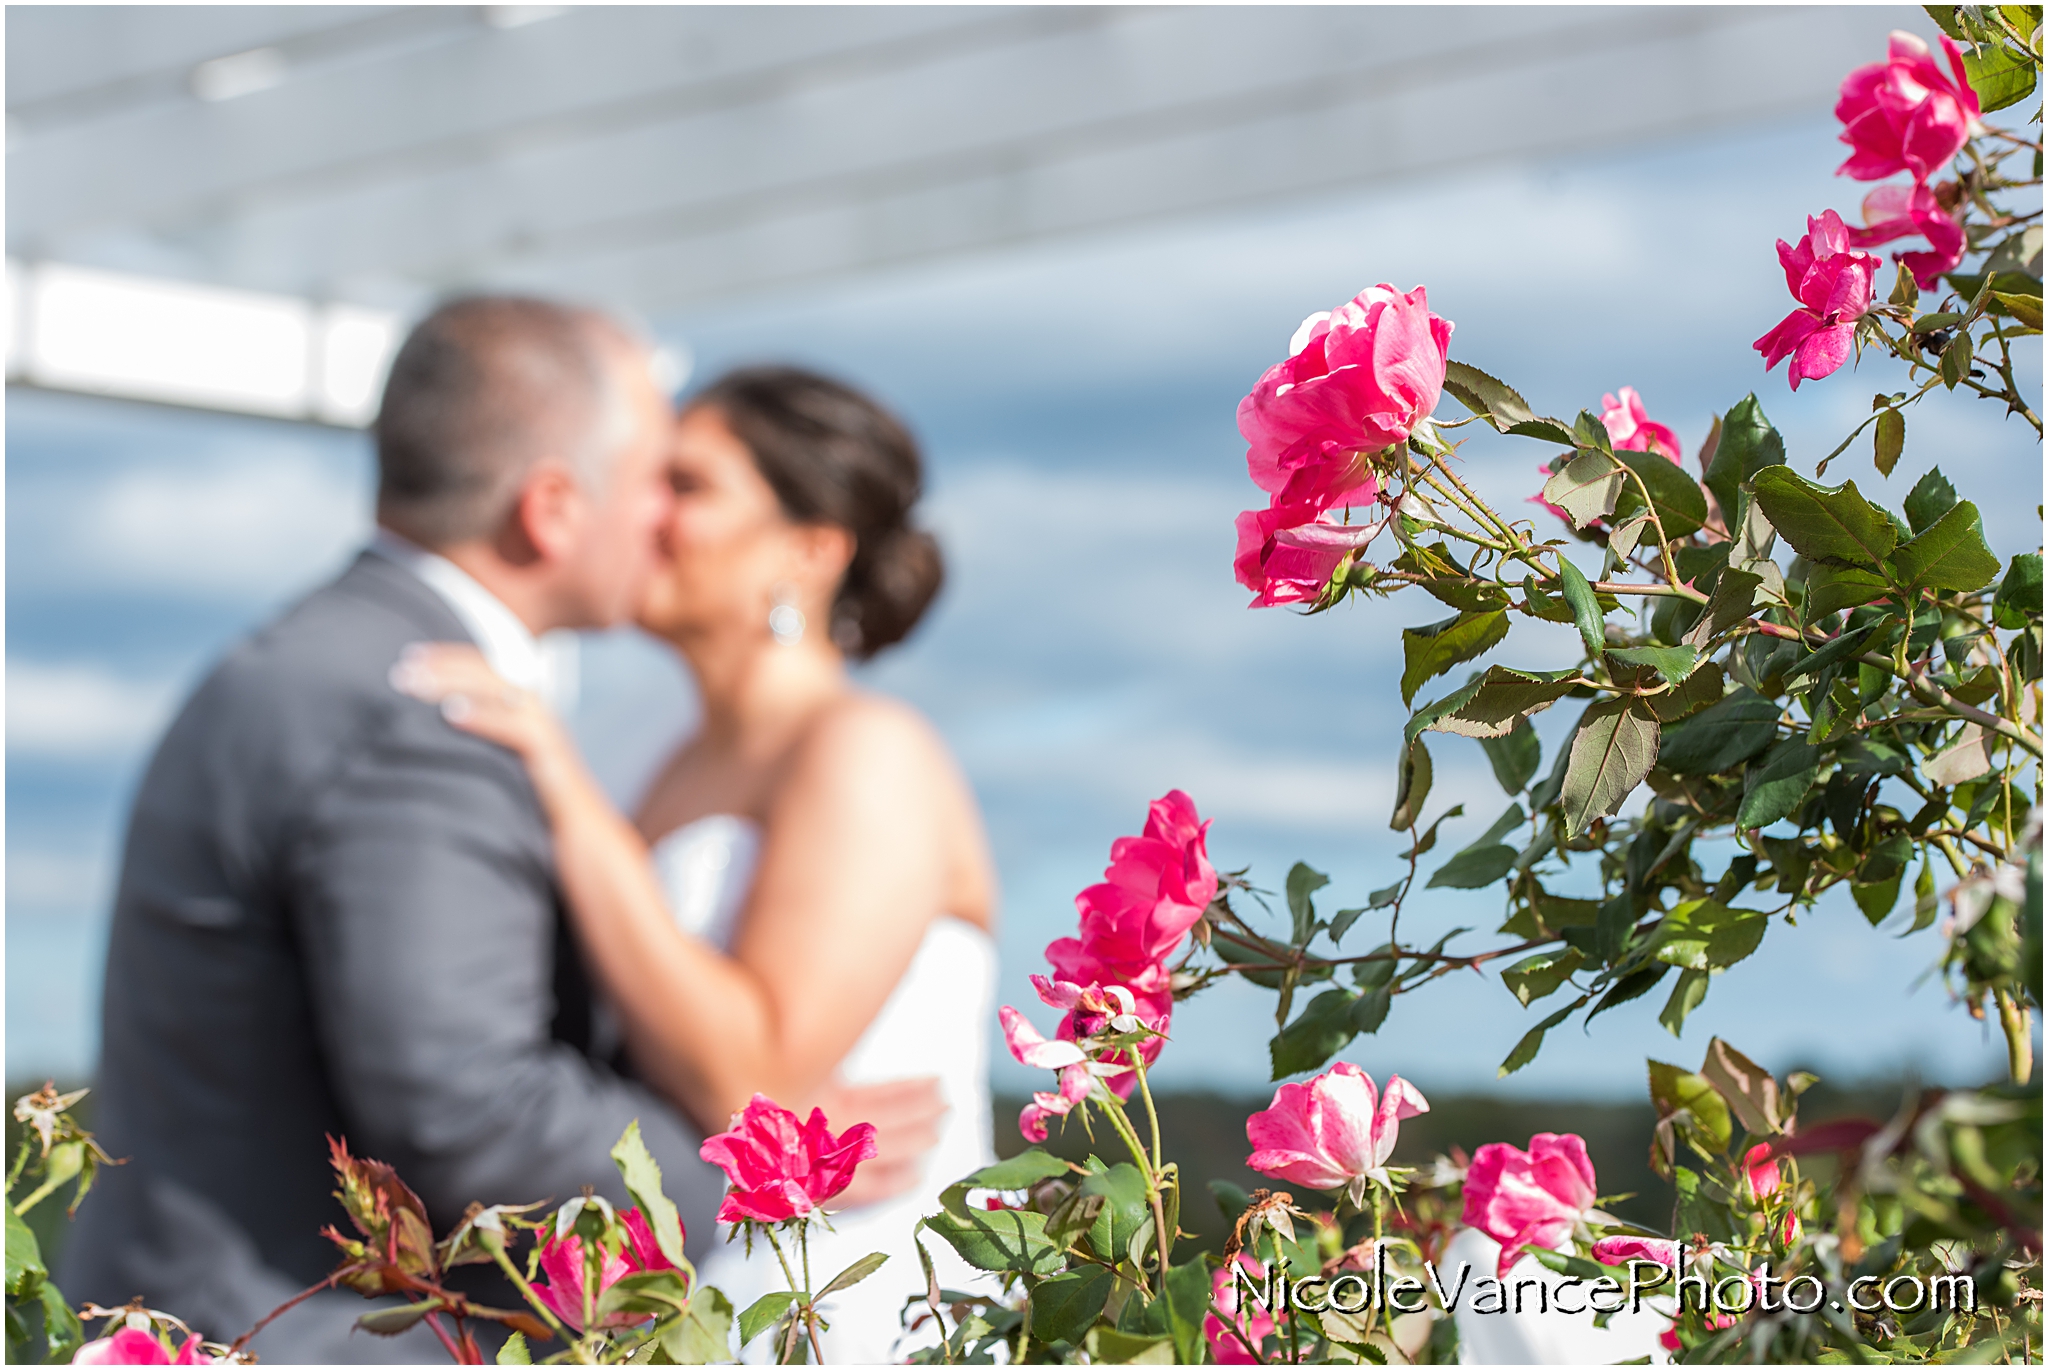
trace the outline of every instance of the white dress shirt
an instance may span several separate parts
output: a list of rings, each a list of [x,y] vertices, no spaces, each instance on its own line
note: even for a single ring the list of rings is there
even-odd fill
[[[531,691],[560,714],[574,709],[578,683],[578,643],[575,633],[565,630],[535,636],[525,623],[484,586],[452,562],[386,529],[379,528],[367,548],[413,574],[448,605],[496,673],[514,686]]]

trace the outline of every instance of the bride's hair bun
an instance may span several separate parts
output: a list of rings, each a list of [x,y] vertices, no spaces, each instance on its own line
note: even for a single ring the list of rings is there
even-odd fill
[[[833,605],[831,635],[849,655],[863,660],[907,636],[942,587],[943,561],[937,541],[908,521],[922,490],[922,464],[917,444],[903,424],[874,401],[838,381],[794,367],[760,366],[731,371],[691,398],[689,408],[714,407],[750,453],[789,517],[799,522],[833,524],[852,532],[857,546]]]

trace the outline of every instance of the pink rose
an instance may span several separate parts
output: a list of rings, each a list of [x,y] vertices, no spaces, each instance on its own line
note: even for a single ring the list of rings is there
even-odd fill
[[[1616,450],[1645,451],[1658,450],[1675,464],[1681,464],[1682,450],[1678,437],[1670,427],[1650,420],[1638,394],[1632,387],[1621,387],[1618,400],[1615,394],[1604,394],[1602,421]]]
[[[1796,1247],[1803,1235],[1803,1227],[1796,1213],[1788,1210],[1780,1225],[1778,1234],[1781,1244],[1787,1248]]]
[[[1255,1149],[1245,1165],[1273,1178],[1316,1190],[1348,1189],[1353,1204],[1362,1207],[1370,1183],[1389,1184],[1386,1166],[1397,1141],[1400,1121],[1427,1112],[1430,1106],[1420,1092],[1398,1075],[1389,1077],[1383,1094],[1377,1092],[1370,1076],[1353,1064],[1341,1062],[1310,1082],[1281,1084],[1268,1109],[1251,1115],[1246,1124],[1247,1138]]]
[[[1596,1201],[1595,1173],[1582,1138],[1574,1134],[1540,1133],[1531,1138],[1528,1151],[1493,1142],[1479,1147],[1468,1171],[1464,1192],[1463,1221],[1495,1238],[1502,1248],[1498,1272],[1502,1278],[1525,1247],[1558,1248]]]
[[[1621,1266],[1632,1260],[1651,1261],[1675,1271],[1677,1262],[1677,1243],[1673,1241],[1624,1235],[1602,1238],[1592,1245],[1592,1257],[1602,1265]]]
[[[1945,35],[1940,37],[1953,77],[1942,71],[1925,42],[1910,33],[1895,31],[1890,35],[1888,60],[1858,68],[1844,79],[1835,113],[1845,126],[1839,139],[1854,150],[1837,172],[1861,180],[1878,180],[1905,169],[1922,182],[1952,159],[1974,133],[1981,132],[1979,99],[1967,79],[1959,47]]]
[[[1921,235],[1930,243],[1930,251],[1894,253],[1894,259],[1908,267],[1922,289],[1932,289],[1942,274],[1956,269],[1966,250],[1965,232],[1954,216],[1942,209],[1933,191],[1924,183],[1906,185],[1893,183],[1877,187],[1863,200],[1864,227],[1848,229],[1849,243],[1856,248],[1880,246],[1901,237]]]
[[[1769,1143],[1759,1143],[1748,1150],[1743,1161],[1745,1187],[1753,1201],[1761,1203],[1777,1192],[1782,1182],[1781,1164],[1773,1157]]]
[[[1242,512],[1237,518],[1238,549],[1233,566],[1239,583],[1255,594],[1250,608],[1316,600],[1345,556],[1363,550],[1386,525],[1386,518],[1347,525],[1327,521],[1315,504],[1298,503]],[[1376,478],[1369,476],[1359,492],[1368,500],[1377,494]]]
[[[1333,312],[1311,316],[1294,335],[1288,359],[1269,369],[1237,408],[1240,431],[1250,445],[1248,461],[1253,481],[1281,504],[1307,503],[1321,509],[1369,499],[1373,476],[1366,458],[1403,441],[1432,413],[1440,397],[1452,324],[1430,313],[1423,286],[1403,295],[1384,284],[1369,288]]]
[[[1802,305],[1752,345],[1764,356],[1767,371],[1788,355],[1793,359],[1787,372],[1794,392],[1802,379],[1819,379],[1831,374],[1849,358],[1857,320],[1869,309],[1878,258],[1849,250],[1847,231],[1838,215],[1830,209],[1817,218],[1808,218],[1809,232],[1796,247],[1780,239],[1777,248],[1791,292]]]
[[[566,1325],[582,1331],[586,1268],[585,1254],[581,1237],[551,1234],[542,1247],[540,1269],[547,1282],[534,1284],[534,1292]],[[598,1297],[625,1275],[653,1270],[666,1270],[675,1268],[662,1252],[644,1216],[635,1207],[619,1214],[620,1225],[626,1230],[628,1244],[621,1252],[604,1251],[599,1274]],[[649,1315],[619,1312],[604,1317],[601,1326],[628,1326],[645,1321]]]
[[[1240,1309],[1236,1283],[1226,1265],[1212,1274],[1212,1303],[1230,1320],[1227,1324],[1216,1312],[1209,1313],[1204,1319],[1204,1333],[1213,1361],[1218,1364],[1262,1364],[1259,1353],[1265,1338],[1277,1330],[1269,1308],[1255,1302],[1247,1309]],[[1266,1276],[1264,1264],[1242,1251],[1236,1261],[1254,1280],[1263,1282]]]
[[[171,1355],[155,1335],[130,1327],[124,1326],[111,1335],[87,1342],[76,1352],[71,1363],[75,1365],[167,1365],[172,1363]],[[192,1337],[186,1344],[186,1350],[198,1355],[198,1337]],[[184,1360],[182,1350],[180,1363],[205,1363],[198,1359]]]
[[[1134,969],[1159,963],[1174,954],[1217,892],[1217,876],[1206,855],[1207,823],[1200,820],[1192,800],[1178,789],[1152,802],[1143,835],[1115,840],[1104,881],[1085,889],[1076,899],[1084,945],[1099,958]]]
[[[873,1124],[857,1123],[835,1138],[821,1109],[813,1109],[808,1120],[800,1124],[795,1114],[757,1093],[727,1131],[704,1140],[699,1156],[725,1170],[730,1186],[717,1215],[718,1221],[731,1223],[749,1220],[774,1223],[806,1216],[847,1188],[859,1163],[876,1156]]]

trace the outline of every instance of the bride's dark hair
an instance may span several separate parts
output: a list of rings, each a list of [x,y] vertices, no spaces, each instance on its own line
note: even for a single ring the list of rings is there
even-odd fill
[[[853,533],[856,548],[832,607],[831,637],[847,654],[863,660],[907,636],[938,592],[944,575],[938,543],[908,519],[922,491],[922,464],[917,444],[904,425],[874,401],[838,381],[799,368],[758,365],[729,372],[692,397],[687,409],[715,408],[745,446],[791,520],[840,526]]]

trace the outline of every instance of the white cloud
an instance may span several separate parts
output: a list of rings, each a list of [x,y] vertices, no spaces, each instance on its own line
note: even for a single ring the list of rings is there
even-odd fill
[[[208,470],[141,469],[120,473],[98,488],[84,491],[73,515],[76,573],[89,583],[116,584],[274,600],[330,569],[369,533],[370,521],[358,487],[328,465],[297,453],[220,464]]]
[[[178,700],[179,681],[123,679],[100,666],[29,661],[16,658],[8,662],[6,674],[7,749],[13,754],[70,759],[95,759],[126,756],[147,744],[162,730]]]

